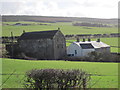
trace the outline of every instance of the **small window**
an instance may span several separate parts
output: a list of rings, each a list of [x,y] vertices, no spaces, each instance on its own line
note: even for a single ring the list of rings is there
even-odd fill
[[[77,50],[75,50],[75,54],[77,54]]]
[[[68,54],[68,56],[74,56],[74,54]]]
[[[66,55],[69,56],[71,56],[71,54]]]

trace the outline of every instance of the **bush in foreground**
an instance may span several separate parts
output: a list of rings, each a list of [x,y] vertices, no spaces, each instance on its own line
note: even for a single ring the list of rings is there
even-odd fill
[[[26,88],[43,89],[45,88],[50,89],[57,88],[61,89],[70,88],[83,88],[83,89],[87,88],[87,85],[90,79],[90,75],[89,75],[85,72],[81,70],[71,70],[55,69],[42,69],[38,70],[37,69],[29,71],[26,73],[27,79],[25,81],[25,86]]]

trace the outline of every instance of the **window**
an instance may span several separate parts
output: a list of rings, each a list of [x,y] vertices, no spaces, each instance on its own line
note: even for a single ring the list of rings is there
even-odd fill
[[[71,54],[68,54],[68,56],[71,56]]]
[[[68,54],[68,56],[74,56],[74,54]]]
[[[71,55],[74,56],[74,54]]]
[[[75,54],[77,54],[77,50],[75,50]]]

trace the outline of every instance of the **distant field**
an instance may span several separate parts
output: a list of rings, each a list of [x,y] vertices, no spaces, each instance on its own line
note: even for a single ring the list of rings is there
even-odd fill
[[[106,28],[102,27],[104,28],[93,27],[89,27],[89,29],[85,28],[87,27],[77,26],[72,26],[72,22],[65,22],[53,23],[49,23],[33,22],[28,22],[23,21],[19,22],[3,22],[3,24],[10,24],[8,25],[4,25],[2,28],[2,36],[11,36],[11,32],[13,32],[13,35],[16,36],[20,36],[23,32],[24,29],[26,32],[37,31],[51,30],[55,30],[59,27],[60,27],[62,32],[65,34],[103,34],[108,33],[106,34],[114,33],[118,33],[118,29],[114,27],[115,28],[111,27],[113,28]],[[101,42],[102,41],[112,46],[117,46],[118,46],[118,38],[101,38]],[[32,25],[24,26],[14,26],[12,25],[17,23],[27,24],[31,24]],[[114,48],[112,47],[111,50],[111,52],[118,52],[118,48]],[[48,24],[46,25],[37,25],[39,24]],[[67,42],[67,46],[71,44]],[[73,41],[75,40],[70,40]]]
[[[97,75],[92,75],[92,77],[90,85],[92,88],[117,88],[118,86],[118,63],[107,63],[91,62],[78,62],[62,61],[34,61],[26,60],[10,59],[2,59],[2,64],[3,76],[2,74],[3,81],[2,79],[3,83],[10,75],[9,74],[13,73],[14,69],[15,71],[15,72],[3,86],[3,88],[19,88],[23,87],[22,84],[25,78],[24,76],[25,72],[29,70],[37,68],[36,69],[50,68],[59,69],[82,69],[87,72],[91,74],[95,74]],[[92,85],[95,83],[96,83],[93,87]],[[19,74],[17,75],[14,74]]]
[[[100,40],[105,43],[111,46],[117,46],[118,48],[118,39],[120,39],[120,38],[101,38]],[[120,47],[119,49],[115,47],[111,47],[111,52],[120,52]],[[66,46],[67,45],[68,46],[72,43],[69,43],[77,40],[67,40]],[[97,39],[93,39],[91,40],[95,40]],[[81,41],[83,40],[81,39],[80,39]],[[86,40],[87,40],[87,39],[86,38]]]
[[[108,33],[106,34],[114,33],[118,33],[118,29],[114,27],[109,28],[107,27],[100,27],[102,28],[98,27],[100,28],[96,27],[91,27],[87,28],[82,26],[72,26],[72,24],[73,23],[69,22],[64,23],[66,22],[52,23],[44,23],[49,25],[36,25],[42,23],[40,22],[26,22],[20,21],[22,22],[3,22],[3,24],[11,24],[9,25],[4,25],[2,28],[2,36],[10,36],[10,33],[13,32],[14,36],[20,36],[22,33],[24,29],[26,32],[39,31],[50,30],[54,30],[58,29],[59,26],[61,30],[65,35],[68,34],[103,34]],[[16,23],[21,23],[32,24],[28,26],[12,26],[14,25],[11,25]]]

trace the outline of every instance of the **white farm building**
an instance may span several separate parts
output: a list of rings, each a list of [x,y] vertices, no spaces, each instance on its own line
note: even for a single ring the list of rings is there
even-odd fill
[[[67,54],[68,56],[83,57],[89,55],[87,54],[93,51],[105,53],[110,53],[110,45],[108,45],[100,41],[100,39],[97,40],[99,41],[80,41],[72,42],[74,43],[70,44],[70,46],[68,46],[67,50]]]

